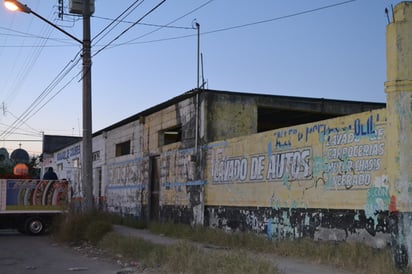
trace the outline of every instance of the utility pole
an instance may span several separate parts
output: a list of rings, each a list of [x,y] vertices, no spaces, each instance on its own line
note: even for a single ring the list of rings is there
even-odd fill
[[[83,126],[82,169],[82,182],[84,193],[84,197],[83,212],[89,212],[94,209],[93,188],[93,178],[92,155],[92,113],[91,78],[91,56],[90,11],[90,0],[84,0],[83,4],[83,75]]]
[[[82,150],[82,184],[84,192],[83,202],[82,206],[83,212],[89,212],[94,209],[93,188],[93,183],[92,152],[92,109],[91,86],[91,48],[90,19],[91,15],[90,4],[90,0],[83,0],[83,4],[82,8],[79,12],[83,14],[83,40],[79,39],[35,12],[26,5],[21,3],[17,0],[4,0],[6,7],[13,11],[20,11],[28,14],[32,14],[46,23],[50,25],[79,43],[82,45],[82,56],[83,60],[82,75],[82,95],[83,127]]]

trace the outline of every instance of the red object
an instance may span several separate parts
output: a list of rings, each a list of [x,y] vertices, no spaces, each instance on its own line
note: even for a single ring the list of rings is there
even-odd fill
[[[396,212],[398,211],[396,207],[396,198],[393,194],[390,198],[389,211],[392,212]]]

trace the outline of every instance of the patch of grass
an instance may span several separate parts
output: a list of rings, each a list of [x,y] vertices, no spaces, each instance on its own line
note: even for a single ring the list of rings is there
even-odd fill
[[[322,264],[327,264],[335,266],[339,268],[358,273],[394,274],[401,273],[411,273],[409,270],[401,271],[395,268],[392,259],[392,255],[389,248],[381,249],[372,248],[360,243],[332,242],[318,242],[308,239],[299,239],[301,240],[287,241],[279,241],[274,243],[275,248],[274,252],[279,255],[299,258]]]
[[[393,274],[412,274],[412,269],[409,268],[401,271],[395,267],[392,258],[392,253],[390,248],[378,249],[370,247],[360,243],[334,242],[319,242],[308,239],[269,241],[266,237],[252,233],[243,233],[233,232],[229,233],[216,229],[201,227],[191,227],[187,225],[179,224],[171,224],[151,223],[148,228],[153,232],[167,236],[178,238],[225,247],[233,249],[241,249],[256,252],[268,253],[277,255],[297,258],[313,262],[335,266],[339,268],[360,273]]]
[[[274,265],[262,259],[249,257],[245,251],[233,251],[229,252],[225,251],[206,251],[187,241],[182,241],[178,244],[170,246],[162,246],[147,242],[143,240],[120,236],[110,233],[105,236],[99,244],[99,247],[108,250],[114,251],[114,252],[132,260],[138,260],[148,267],[171,273],[202,273],[207,274],[222,273],[279,273]]]
[[[163,246],[154,244],[151,243],[138,238],[133,238],[122,236],[117,235],[113,233],[109,233],[101,239],[103,240],[98,243],[98,247],[111,251],[112,253],[119,254],[127,258],[143,260],[144,259],[145,263],[152,266],[155,264],[149,263],[151,259],[150,260],[151,254],[160,253],[164,248]]]
[[[52,234],[55,240],[62,242],[73,244],[79,244],[83,242],[90,242],[94,244],[100,241],[103,237],[107,233],[112,230],[112,227],[110,219],[108,215],[99,213],[79,214],[71,214],[64,215],[57,219],[54,224],[55,229]]]
[[[53,235],[58,241],[74,244],[78,244],[87,241],[123,256],[141,260],[148,266],[153,267],[161,266],[176,273],[277,273],[272,271],[273,266],[266,261],[256,261],[247,256],[248,252],[259,254],[263,253],[298,258],[316,263],[332,265],[345,270],[360,273],[393,274],[412,274],[412,269],[408,269],[401,271],[395,268],[392,259],[392,253],[389,248],[381,249],[375,249],[359,243],[333,242],[317,242],[309,239],[270,241],[265,237],[254,233],[226,232],[222,230],[203,227],[202,226],[192,227],[188,225],[167,223],[150,223],[147,227],[145,223],[132,218],[127,218],[99,213],[91,214],[69,214],[55,224],[56,229]],[[125,238],[111,234],[111,223],[130,226],[136,228],[148,228],[152,233],[187,240],[176,246],[160,246],[137,239]],[[206,252],[189,243],[191,241],[229,248],[229,251],[215,250],[211,252]]]

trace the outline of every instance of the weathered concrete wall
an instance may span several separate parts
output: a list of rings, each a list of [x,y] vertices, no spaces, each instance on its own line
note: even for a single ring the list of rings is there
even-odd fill
[[[388,221],[390,200],[390,188],[388,184],[385,157],[387,149],[385,145],[386,119],[386,110],[382,109],[323,121],[286,128],[209,144],[207,158],[207,181],[205,203],[207,210],[207,223],[212,226],[226,227],[228,229],[247,229],[268,233],[268,237],[297,237],[305,235],[320,238],[346,238],[355,233],[359,233],[356,228],[366,228],[372,236],[379,232],[387,232],[388,228],[384,220]],[[326,227],[340,229],[343,233],[339,234],[336,230],[330,229],[329,233],[319,232],[322,224]]]
[[[196,153],[195,149],[196,131],[196,116],[196,105],[195,96],[177,103],[145,117],[145,123],[143,140],[145,153],[150,155],[159,157],[160,166],[158,171],[151,169],[151,185],[155,184],[157,179],[159,186],[159,219],[162,221],[169,221],[196,224],[203,224],[203,181],[199,179],[199,168],[196,162]],[[181,141],[167,145],[163,145],[160,141],[159,134],[163,131],[177,126],[181,126]],[[153,174],[158,174],[157,178],[153,178]]]
[[[395,202],[397,208],[400,212],[398,229],[394,235],[394,241],[397,246],[396,259],[398,264],[404,265],[412,262],[412,160],[411,156],[412,146],[412,1],[398,3],[394,9],[393,20],[387,27],[387,81],[385,84],[385,90],[387,94],[388,126],[391,130],[387,143],[392,149],[388,153],[388,162],[389,180],[393,188],[393,192],[396,196]]]
[[[195,138],[195,107],[194,98],[190,98],[169,106],[159,111],[144,117],[144,127],[142,137],[143,153],[152,155],[159,154],[163,151],[167,151],[176,148],[182,148],[193,147]],[[176,147],[176,143],[170,146],[163,146],[159,139],[159,133],[164,130],[175,127],[176,126],[181,126],[182,134],[182,142]]]
[[[167,221],[191,224],[203,224],[204,209],[203,196],[205,181],[196,179],[196,163],[193,158],[194,153],[194,149],[188,149],[184,150],[177,150],[168,152],[161,154],[160,160],[161,164],[160,171],[160,217],[162,221]]]
[[[144,157],[142,151],[142,126],[137,120],[136,122],[128,124],[105,133],[106,168],[103,174],[104,178],[104,197],[106,205],[106,209],[110,212],[122,215],[129,215],[139,217],[144,216],[144,205],[147,204],[147,186],[149,182],[149,161],[148,157]],[[116,144],[122,143],[130,140],[130,153],[116,157]]]
[[[150,114],[137,121],[122,126],[106,133],[106,169],[104,182],[106,186],[105,191],[105,202],[108,211],[124,215],[130,215],[145,219],[171,220],[186,223],[203,223],[203,182],[198,179],[194,145],[195,135],[195,106],[193,97]],[[161,135],[163,131],[176,127],[181,127],[181,140],[167,145],[162,144]],[[131,140],[131,153],[127,155],[116,157],[115,152],[116,144],[120,143]],[[159,167],[153,164],[155,158],[159,158]],[[159,212],[152,212],[151,207],[158,208]]]
[[[254,97],[236,96],[224,93],[221,94],[207,94],[205,99],[206,119],[205,123],[206,129],[206,137],[205,142],[224,139],[253,134],[257,132],[257,106]]]

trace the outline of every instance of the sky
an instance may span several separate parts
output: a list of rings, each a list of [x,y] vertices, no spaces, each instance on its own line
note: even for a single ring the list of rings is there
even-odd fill
[[[374,102],[386,102],[384,83],[386,79],[385,35],[388,18],[384,8],[390,9],[401,1],[377,0],[287,0],[139,0],[95,0],[95,11],[91,19],[92,55],[92,131],[96,132],[126,118],[197,87],[198,45],[202,58],[201,70],[206,88],[227,91]],[[82,136],[82,94],[80,44],[31,14],[10,11],[0,5],[0,145],[10,152],[22,147],[33,157],[42,152],[42,134],[53,135]],[[82,18],[68,13],[69,0],[63,0],[63,16],[59,11],[59,0],[21,0],[32,10],[81,40],[83,27]],[[198,42],[196,23],[200,26],[200,38]]]

